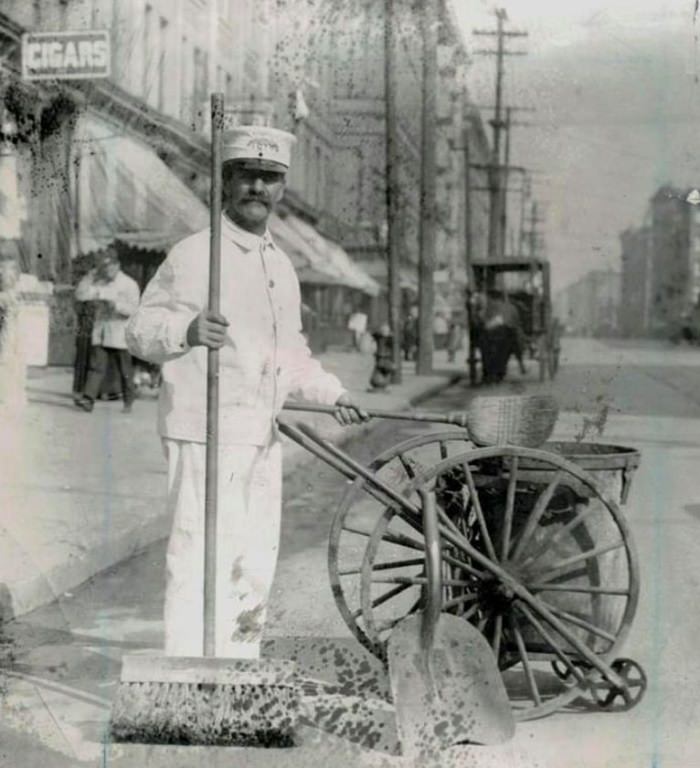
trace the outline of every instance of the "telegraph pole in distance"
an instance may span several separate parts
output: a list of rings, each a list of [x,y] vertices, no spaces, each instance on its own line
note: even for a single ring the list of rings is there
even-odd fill
[[[501,200],[502,172],[500,168],[500,139],[504,124],[502,117],[502,87],[504,72],[504,55],[525,55],[525,52],[509,52],[505,50],[505,39],[509,37],[522,37],[527,36],[528,32],[512,31],[505,31],[504,26],[507,16],[504,9],[498,9],[496,13],[497,23],[497,30],[473,30],[474,35],[497,37],[497,50],[476,50],[476,54],[497,56],[496,79],[496,101],[494,118],[491,122],[493,129],[493,141],[491,167],[489,173],[490,200],[489,213],[488,259],[497,260],[500,250],[500,242],[499,231],[501,223],[501,217],[499,211]]]
[[[399,185],[397,141],[398,131],[398,121],[396,107],[396,34],[394,24],[394,0],[385,0],[384,31],[384,59],[386,155],[386,176],[385,180],[387,229],[387,281],[389,300],[388,317],[393,339],[392,356],[394,367],[392,377],[393,383],[400,383],[402,379],[402,363],[401,346],[402,334],[400,278],[400,230],[398,197]]]
[[[506,250],[507,228],[507,192],[509,176],[509,170],[511,139],[511,119],[512,107],[506,107],[506,117],[504,126],[506,134],[505,141],[505,152],[504,165],[498,169],[500,178],[499,199],[499,212],[500,216],[499,227],[499,239],[498,258],[504,260]]]
[[[423,55],[422,84],[422,122],[420,200],[419,318],[419,340],[416,371],[420,376],[432,373],[433,343],[434,270],[435,256],[436,210],[436,167],[435,140],[437,73],[437,0],[424,0],[422,19]]]

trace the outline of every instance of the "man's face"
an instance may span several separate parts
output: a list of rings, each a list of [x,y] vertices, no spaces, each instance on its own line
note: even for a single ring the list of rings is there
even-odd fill
[[[249,231],[260,234],[265,231],[267,220],[273,208],[282,198],[285,186],[285,173],[246,166],[233,162],[224,166],[222,183],[223,201],[225,212],[236,224]]]

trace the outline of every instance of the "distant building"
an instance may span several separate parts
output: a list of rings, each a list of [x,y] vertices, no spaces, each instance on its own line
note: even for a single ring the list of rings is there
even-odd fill
[[[646,225],[636,228],[630,228],[621,234],[621,291],[619,315],[619,329],[622,334],[629,337],[636,337],[648,335],[651,327],[651,307],[653,268],[653,249],[652,226]]]
[[[574,283],[566,287],[555,296],[554,303],[555,313],[571,334],[584,336],[612,336],[618,332],[618,315],[620,299],[620,273],[613,270],[591,270]]]
[[[690,191],[666,186],[659,189],[650,201],[650,208],[652,235],[652,248],[651,283],[649,315],[649,328],[652,333],[666,335],[671,333],[698,302],[700,295],[700,208],[686,201]]]

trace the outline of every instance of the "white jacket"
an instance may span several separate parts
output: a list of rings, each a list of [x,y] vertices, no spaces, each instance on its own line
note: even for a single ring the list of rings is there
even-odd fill
[[[140,291],[137,282],[120,270],[111,282],[99,278],[95,269],[91,269],[81,280],[76,288],[75,297],[78,302],[98,301],[91,339],[93,345],[126,350],[125,329],[128,319],[138,308]],[[112,304],[100,303],[109,300]]]
[[[223,215],[221,255],[221,312],[229,322],[225,344],[220,351],[220,404],[219,439],[221,444],[265,445],[271,437],[275,419],[289,393],[322,404],[333,404],[344,391],[339,379],[323,370],[319,362],[313,359],[301,331],[299,282],[287,255],[276,246],[268,232],[262,238],[239,228]],[[163,365],[159,405],[159,433],[164,437],[205,443],[207,348],[200,346],[189,349],[186,339],[187,328],[194,317],[208,305],[209,233],[207,228],[177,243],[146,288],[139,307],[127,325],[128,348],[137,357]]]

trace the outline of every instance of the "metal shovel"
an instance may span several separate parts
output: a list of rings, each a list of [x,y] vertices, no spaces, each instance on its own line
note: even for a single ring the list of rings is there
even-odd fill
[[[396,711],[397,727],[403,752],[407,755],[435,753],[459,743],[496,744],[509,740],[514,735],[515,721],[495,656],[487,641],[477,628],[458,616],[441,613],[442,591],[440,540],[434,494],[419,488],[422,502],[427,583],[423,614],[409,616],[401,621],[391,633],[387,648],[391,689]]]

